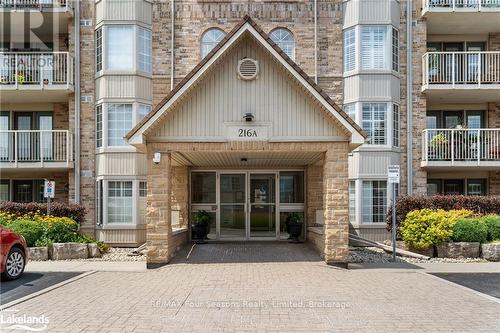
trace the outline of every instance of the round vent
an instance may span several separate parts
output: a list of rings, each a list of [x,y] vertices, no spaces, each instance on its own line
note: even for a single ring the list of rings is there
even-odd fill
[[[238,74],[240,78],[246,80],[250,80],[255,79],[258,73],[259,69],[258,61],[253,59],[247,58],[243,59],[238,62]]]

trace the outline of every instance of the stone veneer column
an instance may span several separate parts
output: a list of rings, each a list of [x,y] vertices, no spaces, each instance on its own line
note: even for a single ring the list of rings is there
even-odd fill
[[[152,158],[153,152],[149,151],[147,156],[148,170],[148,194],[146,218],[147,224],[146,236],[147,252],[147,268],[154,268],[167,264],[170,259],[169,246],[169,241],[172,235],[171,216],[171,190],[172,186],[171,157],[171,153],[162,153],[161,162],[157,164],[153,163]]]
[[[348,232],[349,228],[348,221],[348,164],[347,160],[348,156],[348,143],[337,143],[330,148],[325,154],[323,173],[323,191],[324,223],[324,235],[325,239],[324,250],[324,260],[328,264],[347,268],[348,252]]]

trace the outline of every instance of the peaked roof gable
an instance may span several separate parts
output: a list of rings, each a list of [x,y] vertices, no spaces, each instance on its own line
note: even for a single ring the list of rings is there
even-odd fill
[[[144,143],[143,135],[174,103],[177,100],[185,94],[187,89],[199,80],[206,71],[234,44],[238,41],[245,32],[251,33],[255,38],[259,42],[305,87],[328,111],[329,115],[351,133],[351,143],[357,145],[363,144],[367,136],[365,132],[301,69],[292,59],[287,56],[257,24],[248,14],[242,21],[235,26],[211,52],[191,70],[163,100],[130,131],[129,131],[125,137],[130,144],[140,145]]]

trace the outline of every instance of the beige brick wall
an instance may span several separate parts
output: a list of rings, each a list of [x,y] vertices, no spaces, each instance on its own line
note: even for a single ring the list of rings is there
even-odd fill
[[[293,32],[296,43],[296,61],[309,75],[314,76],[314,30],[313,7],[311,1],[269,2],[241,1],[205,2],[181,0],[176,2],[175,25],[175,79],[176,83],[184,76],[201,60],[200,53],[200,41],[202,33],[212,27],[219,27],[227,33],[248,13],[267,33],[277,27],[285,27]],[[318,81],[328,94],[337,102],[342,103],[342,89],[341,85],[342,71],[342,34],[341,1],[318,0]],[[153,13],[153,82],[154,104],[158,103],[170,89],[170,65],[171,21],[170,2],[154,2]]]
[[[308,226],[312,226],[318,223],[316,220],[316,210],[323,210],[323,163],[317,165],[309,165],[306,170],[306,178],[307,189],[306,196],[307,200],[306,207],[306,218]]]
[[[401,2],[400,43],[400,61],[401,83],[401,104],[400,108],[401,116],[401,145],[402,149],[401,162],[401,175],[400,194],[406,194],[407,190],[407,175],[408,163],[412,163],[413,171],[413,194],[426,194],[427,172],[419,166],[422,159],[421,152],[422,132],[426,127],[426,111],[427,105],[425,95],[421,93],[422,81],[422,64],[421,60],[423,55],[426,51],[427,33],[426,22],[420,15],[421,2],[414,1],[413,18],[417,23],[413,28],[413,61],[412,65],[413,83],[413,94],[412,127],[413,138],[412,142],[408,142],[406,135],[407,127],[407,109],[406,105],[408,95],[406,87],[407,73],[406,58],[407,46],[406,31],[406,3]],[[412,161],[408,162],[406,148],[408,144],[412,145]]]
[[[173,167],[172,170],[172,200],[172,210],[176,210],[180,212],[179,221],[179,225],[182,227],[187,227],[189,218],[188,213],[188,206],[189,202],[188,191],[189,172],[187,166],[181,166],[177,167]]]

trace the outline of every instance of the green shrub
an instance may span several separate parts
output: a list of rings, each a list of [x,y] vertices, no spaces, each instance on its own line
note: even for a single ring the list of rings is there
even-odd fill
[[[458,219],[472,217],[474,213],[468,210],[438,210],[422,209],[409,212],[406,216],[400,229],[404,242],[411,248],[419,250],[425,250],[440,243],[450,240],[453,234],[453,226]]]
[[[453,234],[452,239],[456,242],[478,242],[482,243],[486,242],[488,234],[488,229],[486,223],[482,219],[476,218],[467,218],[465,219],[461,219],[456,222],[453,227]]]
[[[44,236],[44,226],[36,221],[32,220],[24,219],[18,219],[8,224],[8,228],[21,235],[25,238],[28,247],[35,246],[36,242]]]
[[[500,215],[486,215],[481,218],[482,221],[486,224],[488,231],[487,241],[491,241],[500,240]]]

